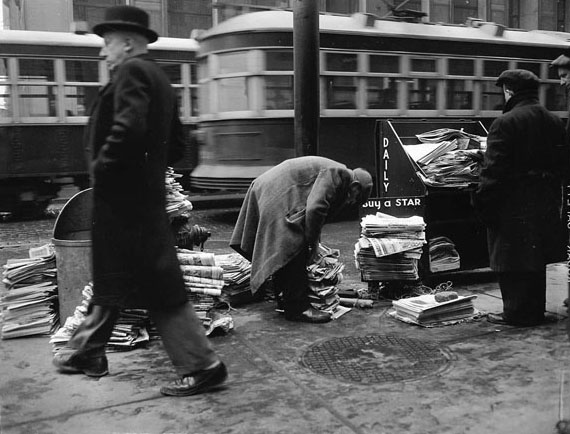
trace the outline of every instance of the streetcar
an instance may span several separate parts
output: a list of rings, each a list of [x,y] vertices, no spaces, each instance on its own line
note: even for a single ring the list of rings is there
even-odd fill
[[[97,35],[53,32],[2,30],[0,34],[0,213],[18,215],[39,211],[64,189],[79,190],[89,185],[86,155],[83,144],[83,131],[88,119],[88,109],[102,85],[108,81],[109,75],[104,59],[100,55],[103,40]],[[197,122],[197,79],[195,55],[199,46],[194,39],[160,38],[148,48],[152,56],[166,72],[177,92],[181,119],[190,141]],[[188,146],[184,158],[176,167],[176,171],[187,177],[197,163],[196,146]]]
[[[563,38],[543,32],[509,29],[493,23],[472,20],[464,25],[435,24],[394,19],[380,19],[363,13],[350,16],[320,15],[320,126],[318,154],[344,163],[349,167],[364,167],[375,174],[374,132],[377,119],[475,119],[487,126],[502,112],[503,94],[494,82],[503,70],[521,68],[533,71],[540,79],[539,99],[550,110],[563,117],[567,116],[565,95],[555,71],[548,64],[569,46]],[[199,164],[191,174],[191,187],[204,190],[245,190],[254,178],[285,159],[294,157],[293,62],[293,12],[274,10],[240,15],[206,31],[197,38],[200,46],[197,57],[199,80]],[[426,121],[426,132],[431,126]]]

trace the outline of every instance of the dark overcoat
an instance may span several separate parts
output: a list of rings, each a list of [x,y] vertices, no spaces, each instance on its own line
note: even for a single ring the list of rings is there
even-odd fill
[[[345,165],[323,157],[308,156],[286,160],[256,178],[249,188],[240,211],[230,242],[231,247],[252,262],[251,279],[251,290],[255,293],[265,281],[304,249],[315,244],[319,239],[323,225],[345,206],[354,174]]]
[[[180,157],[182,130],[178,116],[174,91],[163,71],[144,55],[127,59],[115,72],[111,80],[101,91],[93,106],[86,134],[86,143],[92,154],[91,167],[94,193],[92,245],[94,294],[92,300],[93,304],[137,307],[165,307],[184,303],[187,298],[174,244],[174,240],[165,208],[165,169],[171,160]]]
[[[480,177],[479,187],[474,197],[474,205],[488,227],[488,243],[491,268],[498,272],[525,271],[529,272],[544,271],[545,264],[563,260],[567,237],[561,210],[563,198],[562,193],[563,182],[570,170],[570,156],[563,122],[539,104],[536,91],[517,92],[507,103],[503,114],[492,123],[488,136],[484,162]]]

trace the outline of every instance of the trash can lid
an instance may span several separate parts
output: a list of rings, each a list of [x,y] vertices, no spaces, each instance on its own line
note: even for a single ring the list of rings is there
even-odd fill
[[[92,188],[88,188],[74,195],[68,201],[63,207],[58,216],[55,223],[53,233],[53,238],[61,240],[85,240],[91,238],[93,193]]]

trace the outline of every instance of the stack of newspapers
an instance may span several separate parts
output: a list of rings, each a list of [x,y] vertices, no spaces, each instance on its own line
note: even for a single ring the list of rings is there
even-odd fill
[[[244,302],[251,301],[252,297],[250,285],[251,269],[251,263],[241,255],[236,253],[215,255],[215,264],[223,269],[223,274],[224,284],[222,291],[221,299],[233,305],[236,305]]]
[[[183,175],[175,173],[173,167],[167,167],[165,182],[166,192],[166,211],[170,218],[174,218],[180,216],[187,216],[187,213],[193,209],[192,203],[188,199],[188,198],[183,192],[183,188],[177,180],[179,178]]]
[[[429,266],[431,272],[440,272],[460,269],[460,257],[453,242],[448,238],[444,236],[438,236],[429,240]]]
[[[135,349],[149,342],[149,334],[148,330],[150,326],[149,316],[147,311],[142,309],[123,309],[115,325],[111,336],[106,346],[106,351],[125,351]],[[88,284],[83,288],[81,304],[76,307],[72,316],[67,317],[63,326],[61,327],[51,336],[50,341],[54,353],[66,345],[76,329],[85,319],[88,310],[88,306],[93,294],[92,284]]]
[[[437,294],[426,294],[424,295],[392,301],[392,306],[395,310],[390,314],[400,320],[407,322],[425,326],[431,326],[459,321],[472,317],[477,313],[473,304],[473,300],[477,295],[461,296],[455,294],[455,298],[438,300]]]
[[[426,243],[425,236],[425,224],[423,218],[419,216],[400,218],[377,212],[375,215],[367,215],[361,219],[361,236],[356,244],[354,253],[356,266],[360,271],[362,281],[415,280],[419,279],[418,262],[422,254],[422,246]]]
[[[3,281],[5,289],[0,295],[0,310],[2,339],[8,339],[26,336],[50,334],[57,326],[58,322],[56,269],[54,249],[50,244],[29,250],[29,257],[20,259],[9,259],[3,267]]]
[[[316,309],[329,312],[334,320],[350,310],[351,309],[340,305],[340,298],[338,294],[338,284],[343,280],[342,272],[344,268],[344,264],[339,261],[340,253],[339,249],[332,249],[319,242],[318,250],[311,264],[307,266],[307,271],[310,291],[309,294],[310,304]]]

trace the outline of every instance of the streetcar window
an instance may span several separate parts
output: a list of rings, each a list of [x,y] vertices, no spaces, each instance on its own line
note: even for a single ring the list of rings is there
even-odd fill
[[[409,92],[410,104],[409,108],[412,110],[432,110],[437,108],[436,99],[437,80],[429,79],[414,79],[409,82],[410,87]]]
[[[471,59],[449,59],[448,64],[448,75],[465,76],[474,76],[474,61]]]
[[[550,67],[549,69],[548,67],[548,79],[558,80],[559,81],[560,79],[558,73],[558,68],[554,67]]]
[[[89,61],[67,60],[65,62],[65,77],[67,82],[88,82],[99,83],[99,75],[98,71],[99,65],[99,61]]]
[[[221,79],[217,81],[218,85],[218,96],[219,94],[218,107],[219,111],[239,111],[248,109],[248,103],[246,81],[245,77],[238,77],[236,78]]]
[[[473,107],[473,82],[465,80],[446,80],[447,88],[447,109],[464,110],[471,110]]]
[[[53,86],[37,85],[18,85],[18,92],[20,100],[20,115],[23,117],[35,117],[56,116],[56,100],[55,87]]]
[[[546,87],[546,98],[545,105],[548,110],[557,111],[567,111],[566,100],[565,87],[561,86],[557,83],[549,83],[545,85]]]
[[[354,72],[357,71],[357,54],[337,53],[326,53],[326,71]]]
[[[36,82],[53,82],[55,79],[53,60],[41,59],[19,59],[19,75],[18,79],[21,83],[23,81]]]
[[[191,100],[190,115],[193,116],[197,116],[199,115],[198,104],[198,89],[196,88],[191,88],[190,91],[190,102]]]
[[[182,84],[182,79],[181,66],[180,64],[166,63],[159,63],[159,65],[166,74],[172,84]]]
[[[208,66],[209,66],[208,59],[206,56],[198,61],[198,66],[197,70],[198,76],[198,81],[200,81],[205,79],[209,77],[209,73]]]
[[[540,63],[532,62],[518,62],[517,64],[517,68],[522,69],[528,70],[532,72],[538,76],[539,78],[541,75],[541,65]]]
[[[198,82],[198,78],[197,65],[192,63],[190,65],[190,83],[193,84],[197,84]]]
[[[219,74],[223,74],[241,72],[248,72],[248,67],[247,56],[248,52],[244,51],[240,52],[227,53],[218,55],[219,67]]]
[[[493,81],[483,81],[482,84],[482,110],[502,110],[504,103],[504,98],[503,93],[500,87],[497,87]]]
[[[4,58],[0,58],[0,117],[11,117],[11,97],[10,92],[11,88],[9,84],[9,80],[8,59]]]
[[[282,109],[289,110],[293,109],[293,76],[265,76],[265,86],[266,104],[265,108],[271,110]]]
[[[370,55],[369,62],[370,60],[370,72],[381,73],[397,73],[400,71],[399,64],[399,57],[395,56],[374,55]]]
[[[269,71],[293,71],[293,53],[290,51],[266,51],[266,65],[265,69]]]
[[[367,83],[367,107],[370,109],[393,109],[397,108],[398,98],[398,79],[385,77],[381,78],[374,77],[372,78],[368,78]]]
[[[410,70],[414,72],[437,72],[436,64],[436,59],[416,58],[412,58],[411,61]]]
[[[356,109],[356,101],[357,81],[356,77],[335,76],[337,77],[327,77],[326,102],[326,107],[330,109]]]
[[[489,77],[497,77],[504,71],[509,69],[509,63],[506,61],[502,61],[484,60],[484,76]]]
[[[66,116],[88,116],[88,109],[98,95],[98,88],[93,86],[65,86],[64,91],[64,108]]]

